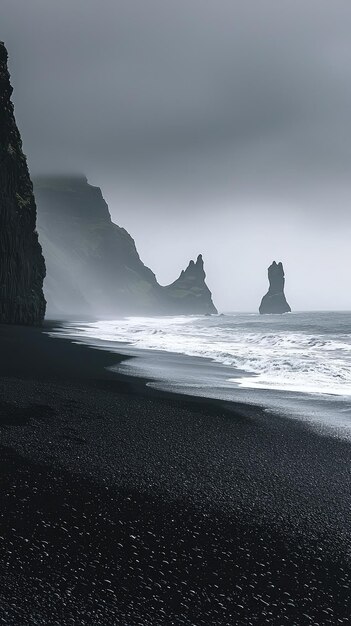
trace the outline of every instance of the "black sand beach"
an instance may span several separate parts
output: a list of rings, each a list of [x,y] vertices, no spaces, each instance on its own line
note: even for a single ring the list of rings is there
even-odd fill
[[[350,443],[330,437],[321,437],[300,422],[280,417],[253,406],[172,395],[146,388],[144,381],[115,374],[105,368],[118,362],[118,355],[73,344],[65,339],[52,339],[40,329],[1,326],[0,330],[1,534],[0,587],[0,623],[9,626],[113,626],[291,624],[349,624],[351,611],[350,584],[351,568]]]

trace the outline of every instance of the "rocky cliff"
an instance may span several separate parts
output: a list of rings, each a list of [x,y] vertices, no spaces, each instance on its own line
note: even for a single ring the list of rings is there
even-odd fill
[[[38,227],[47,267],[47,278],[44,285],[49,315],[69,314],[74,315],[99,315],[103,313],[109,315],[132,312],[136,314],[153,310],[157,300],[155,290],[157,283],[155,276],[141,261],[132,238],[124,229],[112,223],[108,208],[100,189],[89,185],[85,176],[43,177],[34,179],[34,187],[38,210]]]
[[[274,260],[272,264],[268,269],[269,289],[266,295],[262,299],[259,309],[260,314],[274,313],[279,314],[289,312],[292,310],[286,300],[284,292],[285,278],[283,266],[281,262],[277,264]]]
[[[11,100],[12,89],[7,64],[7,52],[4,44],[0,41],[0,323],[34,324],[40,324],[45,314],[45,301],[42,288],[45,274],[45,266],[36,231],[36,207],[26,161],[22,151],[21,138],[15,122],[13,106]]]
[[[47,266],[47,276],[44,286],[47,299],[49,316],[115,316],[121,314],[154,314],[203,313],[215,311],[205,280],[202,259],[182,273],[178,280],[168,287],[160,287],[153,272],[142,263],[133,240],[127,231],[112,222],[107,205],[99,188],[89,185],[85,176],[48,176],[34,179],[34,187],[38,210],[38,228]]]
[[[187,268],[182,271],[178,279],[170,285],[164,288],[169,305],[172,311],[176,313],[192,314],[201,313],[206,313],[210,314],[217,313],[217,310],[213,303],[211,293],[205,282],[206,277],[202,255],[199,254],[195,263],[192,259]]]

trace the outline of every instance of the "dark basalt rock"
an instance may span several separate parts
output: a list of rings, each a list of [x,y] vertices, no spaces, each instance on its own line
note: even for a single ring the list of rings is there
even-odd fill
[[[211,293],[205,282],[206,277],[202,255],[199,254],[195,263],[192,259],[186,269],[182,271],[178,279],[170,285],[164,288],[170,301],[170,306],[175,313],[189,314],[194,313],[208,314],[217,313],[217,310],[213,303]]]
[[[268,269],[269,289],[266,295],[262,299],[259,310],[260,314],[267,314],[271,313],[276,314],[280,314],[292,311],[286,300],[284,292],[285,277],[282,263],[280,262],[277,264],[274,260],[272,264]]]
[[[47,277],[44,284],[45,292],[48,302],[48,313],[51,317],[84,316],[115,316],[119,314],[167,314],[216,312],[210,293],[205,283],[202,258],[195,264],[191,262],[187,269],[174,284],[164,288],[159,285],[153,272],[142,263],[133,240],[126,230],[113,223],[106,203],[99,188],[89,185],[84,175],[70,176],[49,176],[34,178],[34,187],[38,210],[38,227],[47,265]]]
[[[4,44],[0,41],[0,323],[38,325],[42,322],[45,312],[45,301],[42,288],[45,274],[45,265],[36,230],[36,208],[25,156],[23,155],[21,138],[15,122],[14,109],[10,99],[12,92],[7,64],[8,55]]]

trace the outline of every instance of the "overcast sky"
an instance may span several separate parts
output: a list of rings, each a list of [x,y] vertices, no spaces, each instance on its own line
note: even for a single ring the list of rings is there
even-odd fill
[[[293,309],[351,309],[351,1],[329,0],[0,0],[0,39],[5,40],[9,53],[17,120],[32,173],[63,171],[84,172],[91,183],[101,187],[115,222],[127,228],[136,241],[141,257],[163,284],[173,281],[190,258],[201,252],[216,305],[223,310],[256,310],[267,285],[266,269],[273,259],[282,260],[286,273],[286,294]]]

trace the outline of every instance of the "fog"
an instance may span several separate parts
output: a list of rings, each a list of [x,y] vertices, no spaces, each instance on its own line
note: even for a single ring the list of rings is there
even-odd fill
[[[202,0],[62,0],[1,0],[0,36],[9,50],[16,115],[32,174],[83,171],[91,183],[101,187],[114,221],[132,233],[144,263],[151,267],[162,284],[170,283],[200,251],[204,257],[208,283],[219,310],[255,310],[267,288],[267,268],[273,259],[284,262],[287,298],[293,309],[351,309],[350,257],[351,223],[351,7],[348,1],[331,0],[217,0],[213,3]]]

